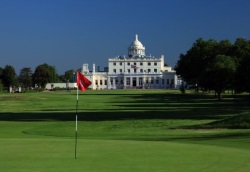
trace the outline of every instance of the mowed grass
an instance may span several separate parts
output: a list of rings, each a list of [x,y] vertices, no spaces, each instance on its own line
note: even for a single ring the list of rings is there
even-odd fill
[[[240,123],[242,117],[247,121],[250,113],[248,103],[244,96],[238,96],[235,101],[229,94],[219,103],[212,95],[192,94],[181,95],[178,91],[154,90],[107,90],[103,91],[88,91],[79,95],[77,160],[74,159],[75,131],[76,92],[59,92],[16,94],[1,94],[0,99],[0,171],[47,171],[96,171],[100,172],[127,171],[135,172],[144,171],[250,171],[250,130],[246,127],[240,128],[241,125],[231,125],[235,121]]]

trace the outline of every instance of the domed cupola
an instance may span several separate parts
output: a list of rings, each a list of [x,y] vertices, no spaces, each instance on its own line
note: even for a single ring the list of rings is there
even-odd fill
[[[135,38],[135,39],[131,44],[128,49],[128,53],[129,57],[134,57],[138,56],[136,57],[141,57],[145,56],[145,48],[142,44],[138,39],[138,35],[136,33]]]

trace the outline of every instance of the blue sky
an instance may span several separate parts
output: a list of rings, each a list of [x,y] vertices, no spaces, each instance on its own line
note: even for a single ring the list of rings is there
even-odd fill
[[[45,63],[56,67],[59,74],[63,74],[66,70],[81,68],[83,63],[96,64],[102,68],[108,65],[108,58],[112,58],[120,55],[127,55],[127,49],[133,40],[135,34],[139,34],[139,39],[146,48],[146,54],[158,57],[163,53],[165,56],[165,62],[171,66],[175,65],[179,57],[180,53],[185,53],[198,38],[219,40],[228,39],[233,43],[236,38],[240,38],[250,39],[250,0],[244,0],[163,0],[0,0],[0,68],[8,64],[14,66],[18,75],[22,67],[30,67],[34,70],[37,65]]]

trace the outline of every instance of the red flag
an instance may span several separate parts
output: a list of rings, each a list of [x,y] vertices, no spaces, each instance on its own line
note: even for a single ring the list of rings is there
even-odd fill
[[[81,88],[82,93],[83,92],[92,84],[91,81],[90,81],[83,75],[78,71],[77,74],[77,85],[80,90]]]

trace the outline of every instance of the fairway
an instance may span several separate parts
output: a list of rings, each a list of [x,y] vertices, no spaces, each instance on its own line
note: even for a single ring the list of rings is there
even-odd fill
[[[250,129],[244,128],[247,124],[241,123],[242,128],[236,125],[232,128],[226,126],[243,117],[248,119],[250,109],[244,96],[234,100],[228,95],[220,102],[216,101],[212,95],[198,95],[190,93],[183,96],[176,91],[153,90],[132,90],[128,91],[120,90],[112,90],[110,91],[89,91],[79,96],[79,110],[77,159],[74,159],[74,136],[75,124],[74,120],[75,114],[75,92],[61,92],[14,94],[5,94],[0,96],[0,169],[6,172],[16,171],[31,172],[69,171],[108,172],[118,172],[158,171],[162,172],[169,171],[227,171],[233,171],[246,172],[250,170]]]

